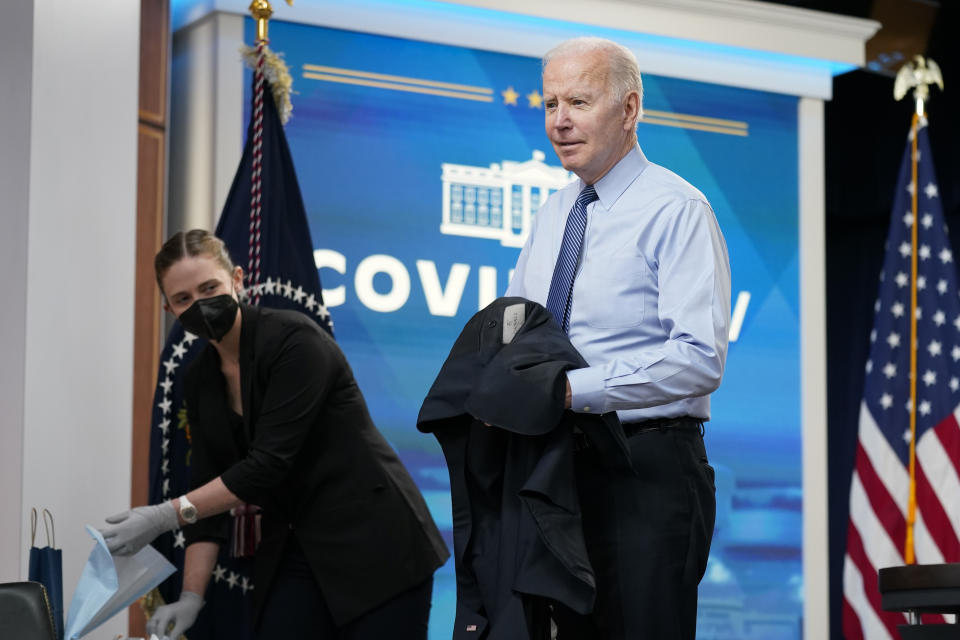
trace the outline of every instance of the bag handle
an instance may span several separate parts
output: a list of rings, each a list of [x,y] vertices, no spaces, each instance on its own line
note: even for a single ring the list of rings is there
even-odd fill
[[[55,531],[52,513],[48,509],[44,508],[43,511],[43,519],[47,537],[48,546],[52,549],[56,549],[55,538]]]
[[[42,509],[44,527],[46,534],[47,544],[51,549],[55,549],[55,534],[54,523],[52,514],[47,508]],[[38,513],[35,507],[31,509],[31,547],[36,546],[35,542],[38,524]]]

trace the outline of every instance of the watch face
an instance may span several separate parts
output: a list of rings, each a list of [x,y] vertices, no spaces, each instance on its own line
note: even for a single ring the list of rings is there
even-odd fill
[[[196,519],[197,513],[196,507],[192,505],[181,507],[181,515],[185,521],[190,522]]]

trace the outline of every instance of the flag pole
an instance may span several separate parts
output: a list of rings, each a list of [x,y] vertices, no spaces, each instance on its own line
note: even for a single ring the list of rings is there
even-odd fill
[[[932,60],[919,55],[902,67],[896,77],[894,88],[894,98],[901,100],[912,86],[916,105],[911,124],[911,211],[912,218],[911,231],[911,272],[910,343],[910,370],[909,379],[910,401],[909,424],[910,428],[909,457],[909,487],[904,554],[905,565],[916,563],[914,529],[916,518],[916,453],[917,377],[917,316],[918,242],[918,160],[917,143],[918,133],[925,116],[925,103],[929,98],[929,85],[936,84],[943,90],[943,81],[938,65]]]

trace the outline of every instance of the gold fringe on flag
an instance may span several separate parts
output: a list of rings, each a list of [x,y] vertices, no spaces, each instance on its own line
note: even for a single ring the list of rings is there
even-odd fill
[[[292,87],[293,80],[288,68],[282,57],[282,54],[278,54],[264,45],[263,53],[264,57],[264,75],[271,89],[281,122],[286,125],[292,113],[292,105],[290,97],[293,92]],[[255,70],[258,58],[258,47],[245,45],[240,48],[241,55],[248,67]]]

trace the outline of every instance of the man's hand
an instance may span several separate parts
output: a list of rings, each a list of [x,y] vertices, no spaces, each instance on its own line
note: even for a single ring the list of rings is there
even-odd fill
[[[565,402],[564,409],[570,409],[572,405],[572,392],[569,380],[566,380],[566,385]]]
[[[177,602],[162,606],[157,609],[146,625],[147,634],[155,634],[160,637],[167,637],[173,640],[179,640],[180,636],[188,630],[194,623],[204,603],[202,597],[196,593],[189,591],[182,591],[180,598]]]
[[[161,504],[137,507],[128,511],[106,518],[108,525],[100,530],[111,553],[119,555],[130,555],[137,552],[161,534],[176,529],[179,525],[177,514],[172,502],[168,501]]]

